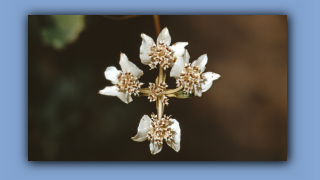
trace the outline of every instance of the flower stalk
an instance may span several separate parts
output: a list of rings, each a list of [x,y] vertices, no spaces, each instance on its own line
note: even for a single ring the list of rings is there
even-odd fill
[[[158,118],[162,118],[163,108],[163,104],[161,100],[160,96],[159,94],[156,102],[157,104],[157,108]],[[164,83],[163,68],[159,66],[159,72],[157,85],[160,85],[163,81]]]
[[[173,94],[181,90],[182,88],[183,90],[183,87],[179,87],[175,89],[169,89],[164,91],[164,94],[170,95],[168,94]]]

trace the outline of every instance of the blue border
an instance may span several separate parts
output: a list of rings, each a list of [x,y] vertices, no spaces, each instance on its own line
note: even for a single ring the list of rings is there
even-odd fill
[[[86,2],[76,0],[68,1],[64,0],[46,1],[35,0],[31,1],[1,1],[0,12],[1,26],[0,30],[1,42],[0,66],[1,90],[1,114],[0,135],[1,143],[0,154],[1,158],[0,179],[42,179],[50,180],[63,179],[128,179],[161,179],[165,178],[192,179],[252,179],[256,180],[285,179],[320,179],[320,175],[315,171],[319,169],[320,135],[318,130],[320,117],[316,112],[319,108],[320,96],[319,70],[320,64],[319,52],[320,32],[319,14],[320,1],[312,0],[299,1],[285,0],[270,0],[263,2],[252,0],[228,0],[217,2],[199,0],[195,1],[155,1],[145,0],[108,2],[104,0],[93,0]],[[288,15],[288,162],[278,162],[148,162],[27,162],[27,15],[34,14],[118,14],[122,12],[128,14],[273,14]]]

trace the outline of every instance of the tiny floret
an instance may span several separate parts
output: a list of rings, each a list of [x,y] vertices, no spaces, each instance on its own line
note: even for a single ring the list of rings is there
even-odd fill
[[[168,104],[169,99],[164,95],[166,94],[163,94],[164,90],[169,86],[164,82],[163,82],[158,85],[157,85],[154,83],[149,83],[149,88],[151,91],[151,93],[149,93],[148,98],[149,100],[150,98],[150,102],[155,101],[160,97],[162,99],[160,99],[162,103],[168,105],[169,103]]]

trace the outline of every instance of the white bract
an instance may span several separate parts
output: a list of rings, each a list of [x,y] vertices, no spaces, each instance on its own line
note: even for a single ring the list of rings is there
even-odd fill
[[[119,63],[121,67],[122,71],[119,70],[118,71],[116,67],[112,66],[107,68],[104,74],[105,74],[106,79],[110,80],[114,85],[115,86],[108,86],[104,88],[105,89],[99,91],[99,94],[107,95],[112,96],[116,96],[124,102],[128,104],[132,101],[132,99],[131,94],[138,95],[139,91],[138,89],[142,87],[140,86],[145,83],[139,83],[138,79],[143,75],[143,71],[139,69],[136,65],[129,61],[127,57],[124,53],[120,53],[120,61]]]
[[[184,88],[184,92],[189,93],[193,93],[194,91],[195,96],[197,96],[201,97],[202,93],[202,92],[206,92],[212,85],[213,80],[217,80],[220,76],[220,75],[216,73],[210,72],[203,73],[208,60],[207,54],[205,54],[201,56],[191,64],[189,62],[190,57],[188,51],[186,50],[183,56],[178,58],[173,67],[170,73],[170,76],[176,78],[177,87],[182,87]]]
[[[163,144],[163,140],[165,140],[167,144],[171,147],[177,152],[180,150],[180,142],[181,132],[178,121],[174,119],[171,119],[170,116],[163,115],[163,118],[159,119],[158,119],[157,115],[151,114],[152,119],[152,121],[148,115],[144,115],[140,121],[140,123],[138,127],[138,133],[133,137],[132,138],[134,141],[141,142],[145,141],[147,138],[150,142],[150,150],[153,155],[158,153],[161,151]]]
[[[186,42],[180,42],[176,43],[171,46],[170,45],[171,41],[171,37],[167,28],[164,28],[159,35],[157,39],[157,44],[154,43],[153,39],[145,34],[141,34],[142,40],[142,44],[140,48],[140,58],[142,63],[146,65],[149,65],[152,69],[156,68],[157,64],[158,64],[163,68],[165,69],[169,67],[173,67],[174,64],[178,57],[182,56],[185,50],[185,46],[189,44]]]

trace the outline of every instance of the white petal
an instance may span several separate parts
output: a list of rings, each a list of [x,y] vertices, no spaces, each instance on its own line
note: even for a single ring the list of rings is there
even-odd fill
[[[148,115],[144,115],[140,121],[138,128],[138,130],[137,134],[133,137],[131,139],[138,142],[142,142],[146,140],[147,139],[147,135],[150,130],[152,129],[151,127],[151,123],[152,121]]]
[[[121,72],[120,70],[117,70],[117,68],[113,66],[109,67],[108,67],[104,73],[107,80],[110,80],[113,84],[117,84],[118,82],[118,77]]]
[[[199,70],[200,68],[200,73],[204,72],[206,64],[207,64],[208,59],[207,54],[205,54],[201,56],[196,60],[192,63],[192,66],[198,66]]]
[[[119,91],[116,86],[108,86],[104,88],[105,89],[99,91],[99,95],[100,94],[111,96],[116,96],[124,102],[128,104],[129,103],[133,100],[132,99],[128,92],[124,91]]]
[[[154,143],[154,140],[151,140],[150,144],[150,148],[151,154],[155,155],[156,154],[160,152],[162,150],[163,144],[160,144],[160,145],[156,143]]]
[[[218,79],[220,76],[219,74],[211,72],[207,72],[202,74],[205,76],[206,80],[204,83],[203,85],[202,83],[201,89],[202,87],[202,92],[206,92],[212,85],[212,83],[213,81]]]
[[[186,49],[183,55],[184,63],[187,64],[189,63],[190,56],[187,50]]]
[[[167,28],[167,27],[163,29],[159,35],[157,39],[157,45],[160,41],[164,41],[164,43],[168,46],[170,45],[171,41],[171,37]]]
[[[170,77],[173,77],[177,79],[179,78],[182,71],[183,71],[184,67],[185,66],[183,57],[179,57],[175,63],[173,67],[170,72]]]
[[[172,136],[173,134],[173,139],[170,141],[166,141],[169,146],[172,147],[177,153],[180,149],[180,144],[181,136],[181,132],[178,121],[174,119],[171,119],[172,124],[167,127],[170,127],[171,128]]]
[[[185,64],[189,63],[189,61],[190,57],[188,52],[189,51],[185,50],[183,57],[178,57],[177,61],[175,63],[170,73],[170,77],[175,77],[176,79],[180,77],[181,72],[184,70]]]
[[[131,72],[133,75],[134,76],[138,78],[143,75],[143,71],[139,69],[136,65],[128,60],[127,56],[123,53],[121,53],[120,56],[120,65],[122,69],[123,72]]]
[[[200,97],[202,96],[202,88],[200,87],[196,87],[198,86],[194,85],[194,95]]]
[[[155,44],[152,38],[144,34],[141,34],[142,39],[142,43],[140,49],[140,58],[142,63],[146,65],[149,65],[151,63],[151,59],[149,55],[150,53],[151,47]]]
[[[178,42],[169,47],[174,51],[174,56],[177,57],[182,56],[184,54],[185,50],[185,46],[188,45],[188,42]]]

